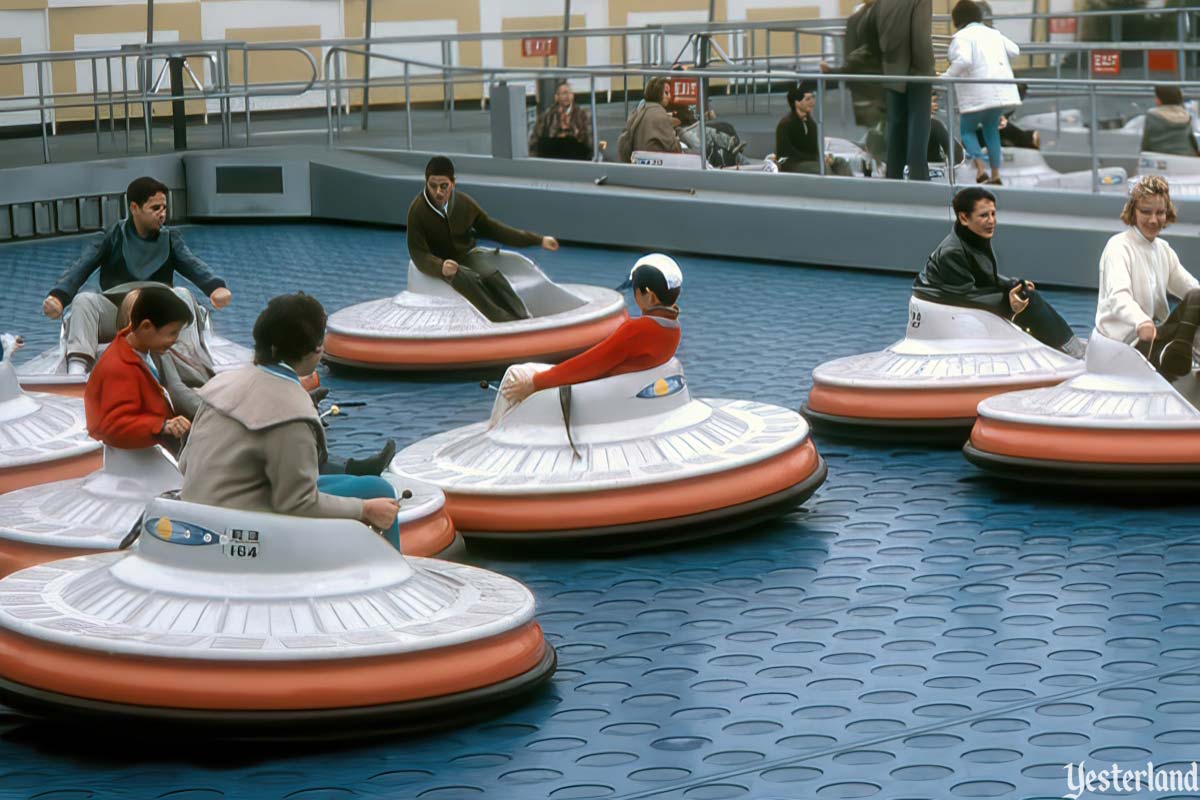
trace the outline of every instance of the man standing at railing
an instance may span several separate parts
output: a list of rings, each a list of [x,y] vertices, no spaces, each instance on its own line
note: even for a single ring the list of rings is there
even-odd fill
[[[503,322],[529,318],[531,314],[506,277],[489,260],[485,252],[475,248],[477,234],[517,248],[540,244],[545,250],[556,251],[559,245],[555,238],[510,227],[488,216],[469,195],[455,191],[455,174],[453,162],[445,156],[435,156],[428,162],[425,172],[425,186],[409,207],[407,219],[407,246],[414,265],[424,274],[444,280],[492,322]]]
[[[884,75],[893,76],[933,76],[935,64],[932,43],[932,13],[931,0],[876,0],[877,28]],[[931,84],[899,82],[884,84],[887,104],[887,178],[902,179],[907,165],[909,179],[927,181],[929,176],[926,154],[930,130]]]

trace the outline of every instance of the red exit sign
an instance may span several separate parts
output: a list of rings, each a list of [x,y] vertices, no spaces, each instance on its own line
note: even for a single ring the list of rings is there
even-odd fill
[[[1091,52],[1091,70],[1094,75],[1119,75],[1121,68],[1120,52],[1115,50],[1097,50]]]
[[[688,105],[699,102],[699,84],[698,79],[689,77],[671,77],[671,85],[673,100],[673,105]]]
[[[1054,34],[1075,34],[1077,31],[1077,20],[1073,17],[1065,17],[1063,18],[1051,18],[1049,21],[1049,33]]]
[[[545,57],[556,56],[558,52],[558,39],[555,37],[526,37],[521,40],[522,57]]]

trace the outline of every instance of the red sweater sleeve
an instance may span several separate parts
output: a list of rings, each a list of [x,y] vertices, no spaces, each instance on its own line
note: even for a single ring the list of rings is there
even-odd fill
[[[161,430],[166,418],[164,414],[148,409],[142,401],[139,386],[141,376],[128,374],[119,362],[105,363],[102,358],[93,371],[85,388],[85,409],[89,436],[109,445],[129,449],[146,448],[156,444],[156,436]]]
[[[534,376],[534,385],[538,390],[581,383],[607,376],[618,366],[640,351],[638,340],[643,333],[642,329],[648,322],[652,325],[657,324],[643,317],[639,317],[625,322],[606,339],[584,352]]]

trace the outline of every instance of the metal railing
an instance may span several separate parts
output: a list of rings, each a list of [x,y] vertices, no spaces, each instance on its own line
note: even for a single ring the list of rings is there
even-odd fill
[[[98,153],[102,151],[102,109],[107,109],[109,134],[115,147],[118,109],[125,128],[125,152],[131,152],[131,109],[141,107],[146,152],[151,151],[154,104],[162,102],[152,72],[154,63],[168,58],[203,59],[212,73],[207,87],[201,83],[170,98],[182,102],[216,103],[221,123],[221,146],[233,144],[234,104],[240,99],[244,116],[244,144],[252,143],[252,101],[273,97],[299,97],[318,90],[317,82],[324,80],[327,125],[342,130],[342,107],[351,108],[350,90],[361,89],[364,99],[372,88],[402,85],[411,147],[411,87],[440,83],[443,108],[452,127],[457,84],[469,76],[483,85],[501,75],[535,80],[540,77],[565,76],[588,81],[594,104],[598,79],[621,80],[628,110],[630,79],[660,73],[691,48],[693,62],[707,63],[714,48],[727,69],[703,71],[708,79],[729,81],[729,92],[746,94],[748,104],[755,102],[761,86],[766,86],[769,109],[771,83],[805,77],[817,80],[823,97],[829,80],[871,81],[870,76],[824,76],[802,70],[805,62],[838,57],[845,20],[813,19],[792,21],[732,22],[601,28],[561,31],[535,30],[385,37],[318,39],[272,43],[218,42],[144,44],[109,50],[0,56],[0,67],[34,65],[38,96],[0,101],[0,114],[37,113],[44,161],[50,161],[49,131],[53,131],[61,111],[91,108]],[[622,64],[570,69],[474,67],[454,63],[454,45],[467,42],[503,42],[534,36],[576,40],[597,37],[620,40]],[[1107,18],[1160,14],[1176,16],[1176,36],[1169,49],[1177,50],[1181,80],[1195,51],[1193,29],[1200,7],[1190,7],[993,15],[994,21]],[[296,52],[307,63],[309,75],[303,79],[252,83],[249,73],[252,55],[264,52]],[[55,92],[47,90],[49,69],[61,62],[87,63],[92,75],[92,92]],[[1139,50],[1164,49],[1161,42],[1120,43],[1053,42],[1024,45],[1024,53],[1056,55],[1099,49]],[[441,46],[441,63],[424,62],[379,52],[375,48],[433,43]],[[373,78],[365,65],[376,58],[403,65],[404,79]],[[1087,81],[1073,83],[1062,77],[1062,58],[1056,58],[1057,77],[1049,82],[1027,80],[1032,85],[1086,91]],[[1148,81],[1103,81],[1104,91],[1143,91]],[[792,34],[792,54],[771,53],[772,34]],[[818,37],[823,41],[817,54],[801,54],[801,37]],[[346,58],[363,58],[363,79],[350,78]],[[640,43],[640,67],[628,68],[631,41]],[[241,83],[231,79],[230,63],[241,58]],[[677,53],[668,52],[667,41],[677,36],[686,40]],[[114,88],[113,65],[120,65],[120,89]],[[432,71],[432,75],[412,76],[413,66]],[[366,129],[369,103],[363,102],[362,125]],[[765,38],[765,53],[756,53],[756,40]],[[129,64],[135,67],[136,85],[130,87]],[[97,73],[103,67],[106,87],[101,91]],[[324,50],[320,65],[310,50]],[[724,48],[720,37],[741,43]]]
[[[960,85],[1012,85],[1014,80],[931,76],[906,76],[898,80],[897,76],[792,72],[748,72],[744,70],[703,69],[690,71],[687,75],[698,79],[697,109],[705,109],[707,99],[706,88],[709,81],[715,79],[747,78],[757,80],[813,81],[816,86],[815,120],[818,142],[824,142],[824,96],[828,83],[925,84],[946,87],[948,99],[946,104],[947,130],[953,140],[957,113],[956,87]],[[588,79],[590,88],[589,95],[594,160],[599,160],[600,154],[597,132],[597,78],[634,77],[641,78],[677,74],[659,69],[625,68],[505,68],[456,67],[450,70],[490,84],[500,80],[525,81],[546,77]],[[1108,90],[1145,90],[1154,86],[1199,87],[1199,82],[1101,79],[1030,78],[1022,80],[1032,89],[1044,88],[1086,94],[1089,102],[1089,151],[1093,193],[1100,189],[1100,167],[1097,146],[1097,88]],[[349,53],[366,58],[381,59],[402,65],[406,115],[406,150],[413,147],[412,103],[408,101],[413,85],[412,68],[431,68],[439,65],[377,53],[332,47],[325,57],[326,68],[338,53]],[[341,77],[335,68],[335,76],[326,80],[327,116],[327,145],[336,147],[340,126],[334,117],[340,115],[340,97],[343,92],[361,87],[365,81]],[[707,122],[705,113],[698,113],[701,169],[707,169]],[[1200,43],[1185,43],[1178,46],[1186,52],[1200,52]],[[950,187],[955,185],[954,166],[951,162],[948,171]],[[818,174],[826,175],[825,160],[818,158]]]

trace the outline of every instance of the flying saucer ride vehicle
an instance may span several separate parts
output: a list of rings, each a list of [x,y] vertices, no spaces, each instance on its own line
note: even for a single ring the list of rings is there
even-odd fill
[[[482,422],[432,436],[399,452],[389,468],[399,476],[430,482],[445,491],[449,512],[468,541],[538,550],[595,553],[628,551],[725,533],[788,512],[804,502],[825,479],[826,466],[810,437],[807,423],[793,410],[748,400],[692,398],[680,361],[673,359],[653,369],[616,375],[562,389],[538,391],[505,414],[503,395],[497,395],[493,426]]]
[[[458,724],[514,701],[551,676],[557,660],[534,616],[534,597],[520,582],[482,569],[450,562],[404,556],[360,522],[235,511],[160,497],[146,505],[137,542],[128,550],[80,556],[29,567],[0,580],[0,703],[33,714],[78,723],[169,729],[191,735],[242,738],[360,736],[383,730],[409,730]]]
[[[10,359],[11,350],[7,348],[0,362],[0,495],[47,482],[82,476],[94,471],[102,464],[101,445],[88,437],[83,402],[79,399],[41,393],[30,393],[22,390]]]
[[[980,402],[978,419],[963,452],[968,460],[990,473],[1014,480],[1149,492],[1200,487],[1200,387],[1194,373],[1170,383],[1135,348],[1094,332],[1088,345],[1086,372],[1058,386],[999,394]]]
[[[327,362],[367,369],[419,372],[447,371],[500,366],[526,361],[556,361],[578,353],[604,339],[627,318],[624,300],[618,292],[595,286],[553,283],[533,261],[516,252],[492,249],[482,253],[475,251],[474,258],[486,258],[505,276],[532,316],[527,319],[497,323],[489,320],[445,281],[422,274],[410,261],[406,289],[396,295],[353,305],[333,313],[328,320],[324,349]]]
[[[979,402],[997,393],[1056,384],[1082,373],[1084,363],[1042,343],[1012,323],[988,311],[933,302],[915,295],[911,296],[905,337],[880,351],[838,358],[820,365],[813,371],[813,385],[802,411],[819,432],[857,438],[889,438],[962,444],[974,423]]]

